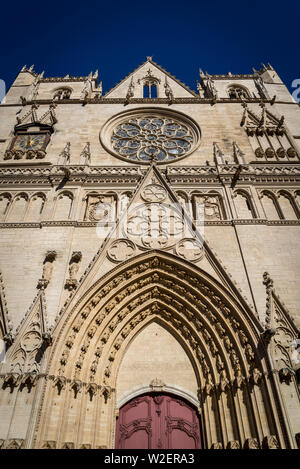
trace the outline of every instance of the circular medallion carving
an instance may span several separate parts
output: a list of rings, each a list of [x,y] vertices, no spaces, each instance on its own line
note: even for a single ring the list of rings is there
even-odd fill
[[[157,184],[150,184],[145,187],[141,195],[143,199],[147,202],[162,202],[164,201],[166,197],[166,193],[165,189],[161,186]]]
[[[203,246],[196,240],[192,238],[185,238],[178,242],[176,246],[176,251],[177,255],[178,255],[189,261],[194,262],[200,260],[203,255]]]
[[[134,242],[142,247],[152,249],[160,249],[169,247],[173,245],[181,238],[184,231],[184,221],[181,215],[174,208],[167,204],[159,203],[145,203],[135,208],[134,214],[129,214],[125,230],[128,237],[134,240]]]
[[[121,262],[125,261],[132,256],[135,251],[135,246],[133,242],[127,239],[119,239],[115,241],[114,241],[110,247],[108,251],[108,258],[114,262]]]
[[[100,137],[101,142],[107,151],[118,157],[135,163],[148,164],[154,161],[158,163],[168,163],[182,158],[193,152],[200,140],[200,130],[197,124],[190,118],[179,112],[162,109],[147,108],[143,110],[126,111],[108,121],[104,126],[101,132]]]

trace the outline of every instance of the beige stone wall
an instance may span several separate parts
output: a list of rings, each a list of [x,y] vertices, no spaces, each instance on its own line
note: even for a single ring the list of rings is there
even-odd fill
[[[116,398],[118,403],[124,403],[126,399],[133,397],[133,391],[141,393],[141,391],[151,389],[150,384],[153,380],[158,379],[170,389],[176,390],[197,400],[197,392],[198,388],[194,370],[190,361],[183,349],[176,339],[166,330],[156,323],[151,323],[144,328],[139,333],[129,345],[123,357],[118,373]]]

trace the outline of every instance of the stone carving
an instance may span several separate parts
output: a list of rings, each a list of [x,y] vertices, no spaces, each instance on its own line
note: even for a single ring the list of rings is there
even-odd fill
[[[135,250],[135,246],[133,242],[127,239],[119,239],[115,241],[114,241],[110,247],[107,254],[110,260],[114,262],[122,262],[128,259],[134,254]]]
[[[205,90],[205,97],[212,98],[215,100],[218,99],[218,94],[213,80],[211,75],[209,75],[206,71],[206,74],[200,74],[201,84],[203,84],[203,86]]]
[[[257,439],[255,438],[248,438],[245,443],[244,448],[247,449],[259,449],[259,444]]]
[[[283,368],[279,370],[279,377],[281,382],[285,382],[286,384],[290,384],[290,383],[292,379],[294,375],[295,377],[295,371],[289,368]]]
[[[167,77],[166,75],[165,77],[165,85],[164,83],[165,94],[170,103],[173,103],[174,101],[174,95],[172,90],[168,82]]]
[[[24,447],[24,440],[22,439],[10,439],[7,444],[6,449],[23,449]]]
[[[53,263],[56,258],[57,254],[55,251],[48,251],[45,257],[43,264],[43,269],[42,278],[39,280],[37,288],[44,290],[48,285],[51,279],[53,270]]]
[[[220,165],[225,164],[225,159],[224,154],[221,150],[220,148],[216,142],[213,142],[213,150],[214,156],[216,163]]]
[[[82,162],[82,164],[86,165],[90,163],[91,157],[90,146],[90,142],[87,142],[80,155]]]
[[[150,386],[152,390],[156,392],[160,392],[164,390],[165,384],[161,379],[156,378],[151,381],[149,386]]]
[[[223,447],[222,443],[218,442],[217,443],[213,443],[211,447],[211,449],[223,449]]]
[[[163,202],[165,199],[167,194],[166,193],[165,189],[161,186],[157,184],[149,184],[142,190],[141,197],[147,202]]]
[[[263,442],[263,448],[268,449],[280,449],[280,448],[277,437],[273,435],[269,436],[264,437]]]
[[[240,445],[238,441],[237,440],[233,440],[233,441],[228,442],[227,449],[240,449]]]
[[[5,295],[4,284],[1,271],[0,272],[0,332],[2,329],[3,335],[3,339],[5,343],[7,348],[11,346],[13,342],[12,327],[11,319],[10,318],[8,312],[7,304]],[[1,356],[1,351],[0,354]]]
[[[69,449],[73,450],[75,447],[74,443],[72,442],[65,442],[64,444],[63,442],[62,449]]]
[[[87,207],[85,216],[85,220],[95,221],[102,223],[109,223],[114,221],[116,212],[116,200],[114,195],[107,194],[92,194],[87,196]]]
[[[19,372],[12,372],[2,375],[3,387],[5,390],[8,386],[11,390],[12,393],[14,389],[20,385],[21,381],[22,378],[20,373],[21,373],[22,370],[21,369],[17,371]]]
[[[264,280],[263,282],[266,287],[267,296],[266,307],[266,328],[264,332],[264,337],[268,344],[270,344],[270,348],[281,382],[284,382],[289,385],[295,375],[295,370],[293,369],[298,363],[298,353],[295,354],[295,347],[299,336],[299,332],[294,323],[277,296],[274,290],[273,281],[267,271],[263,276]],[[294,361],[294,355],[296,359],[296,364]]]
[[[192,200],[193,202],[193,206],[195,217],[198,223],[203,222],[207,220],[219,220],[223,219],[221,206],[220,199],[219,195],[215,194],[200,194],[198,195],[194,195]]]
[[[71,145],[68,141],[62,152],[60,153],[59,158],[59,162],[61,165],[65,165],[70,163],[71,154],[70,151]]]
[[[84,84],[84,86],[81,95],[81,99],[83,99],[85,101],[89,98],[92,91],[92,71],[87,78]]]
[[[56,90],[53,96],[53,101],[58,101],[68,99],[70,99],[72,92],[73,91],[69,88],[60,88]]]
[[[43,444],[42,449],[56,449],[56,445],[57,445],[56,441],[47,441]]]
[[[260,159],[270,160],[274,159],[274,161],[278,160],[287,159],[288,151],[292,155],[292,158],[299,156],[295,148],[291,147],[291,142],[286,133],[286,130],[284,124],[284,115],[279,118],[266,109],[265,103],[261,102],[260,106],[262,110],[260,116],[257,116],[253,111],[249,110],[247,104],[243,103],[244,110],[240,126],[244,126],[247,133],[252,142],[252,146],[256,148],[255,155]],[[271,146],[266,148],[264,140],[266,136]],[[278,142],[280,146],[278,148]]]
[[[129,214],[126,229],[126,233],[129,238],[132,238],[135,243],[140,246],[152,249],[161,249],[174,245],[179,237],[181,237],[184,232],[184,221],[182,218],[172,206],[153,203],[140,206],[135,211],[134,215]]]
[[[129,204],[130,198],[133,195],[130,193],[123,193],[122,195],[121,193],[119,204],[119,214],[121,215],[126,211]]]
[[[82,258],[82,253],[79,251],[74,251],[72,254],[69,264],[69,277],[66,281],[65,286],[68,290],[72,290],[76,288],[78,284],[77,275],[79,268],[79,264]]]
[[[51,343],[51,337],[46,328],[44,292],[40,292],[24,320],[19,327],[16,333],[16,340],[7,361],[10,368],[10,381],[13,379],[15,374],[19,375],[23,384],[30,388],[36,384],[35,378],[40,369],[40,364],[46,349]],[[21,384],[16,377],[14,385]]]
[[[134,97],[134,92],[135,86],[133,81],[133,77],[132,77],[130,82],[126,96],[126,103],[128,103],[131,99],[132,98]]]
[[[189,348],[199,368],[203,386],[200,391],[201,400],[207,399],[209,407],[215,398],[226,400],[227,396],[220,397],[223,392],[236,401],[241,393],[235,392],[234,381],[240,389],[245,381],[245,385],[251,374],[255,372],[256,361],[256,350],[251,333],[245,329],[243,322],[236,320],[234,310],[210,285],[185,267],[177,265],[157,256],[125,270],[108,282],[78,313],[78,318],[74,320],[74,326],[77,321],[89,317],[85,337],[77,343],[81,357],[76,356],[73,370],[66,369],[65,375],[74,376],[74,368],[80,362],[81,371],[85,373],[84,360],[89,360],[90,374],[89,383],[90,392],[85,388],[90,395],[91,401],[97,391],[98,381],[104,386],[102,395],[111,391],[116,375],[116,371],[122,352],[122,344],[124,340],[131,340],[135,333],[134,329],[140,327],[142,321],[154,315],[166,322]],[[81,355],[81,352],[87,353],[89,343],[86,339],[90,336],[95,336],[99,330],[98,340],[101,345],[95,352],[91,350],[89,356]],[[174,284],[172,280],[175,268],[182,281]],[[159,382],[152,382],[153,390],[159,390],[163,383]],[[97,304],[99,311],[94,319],[90,318]],[[243,392],[248,393],[248,386],[243,386]],[[242,400],[241,405],[247,405],[247,400]],[[206,299],[210,300],[211,306],[206,305]],[[126,298],[126,308],[122,302]],[[100,329],[105,319],[105,327]],[[75,328],[82,330],[83,325]],[[75,379],[81,382],[78,375]],[[216,387],[215,380],[216,376],[218,377]],[[145,291],[138,292],[145,287]],[[66,362],[70,362],[67,355]],[[258,388],[252,392],[259,392]],[[230,444],[234,448],[236,443]],[[232,333],[228,334],[229,327]],[[227,375],[227,367],[230,371]],[[261,378],[262,373],[258,370]]]
[[[199,260],[200,260],[203,255],[203,247],[197,240],[190,238],[183,238],[176,246],[176,252],[179,256],[184,258],[189,261],[195,262]]]

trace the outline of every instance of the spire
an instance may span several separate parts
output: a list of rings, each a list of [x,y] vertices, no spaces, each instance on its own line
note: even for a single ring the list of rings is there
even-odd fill
[[[245,164],[245,160],[244,158],[245,154],[242,152],[234,140],[233,145],[233,154],[235,162],[237,162],[239,164]]]
[[[224,155],[220,148],[219,147],[216,142],[213,142],[213,150],[215,162],[218,164],[224,164]]]
[[[133,77],[132,77],[130,82],[126,96],[126,102],[130,102],[129,101],[134,95],[134,91],[135,85],[134,87]]]
[[[241,127],[244,126],[247,121],[248,117],[248,110],[247,103],[242,103],[242,105],[244,108],[244,110],[242,118],[240,125]]]
[[[87,165],[90,161],[91,157],[90,148],[90,142],[86,142],[86,144],[80,155],[83,161],[83,164]]]

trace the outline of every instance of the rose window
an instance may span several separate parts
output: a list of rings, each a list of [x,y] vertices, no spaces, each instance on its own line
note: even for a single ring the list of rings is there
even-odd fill
[[[114,151],[120,156],[133,161],[147,162],[156,161],[160,162],[167,161],[172,161],[184,156],[191,151],[195,139],[192,129],[186,124],[168,117],[161,117],[149,115],[129,119],[122,122],[113,129],[111,137],[111,145]]]

